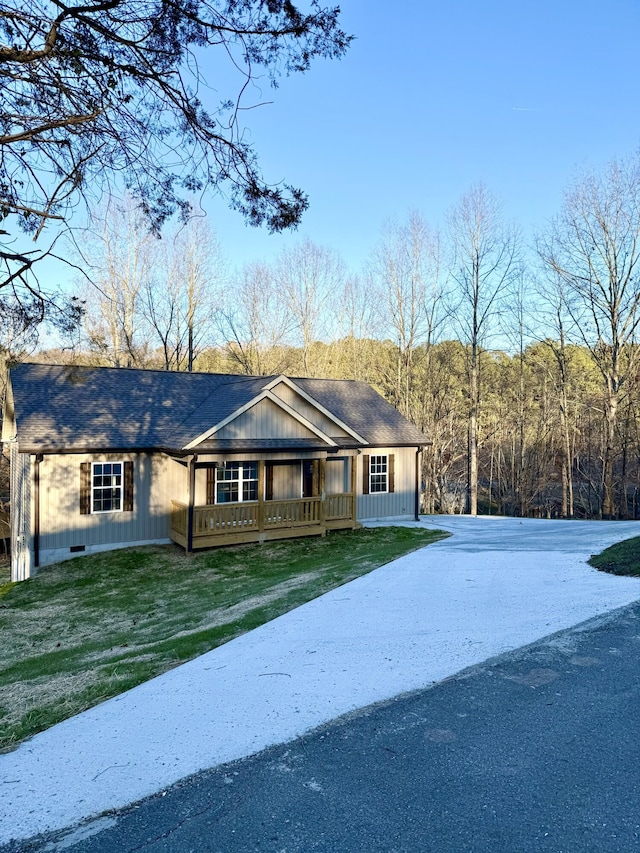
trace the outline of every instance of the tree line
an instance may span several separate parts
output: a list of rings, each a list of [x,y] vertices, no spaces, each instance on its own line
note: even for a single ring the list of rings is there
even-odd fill
[[[43,321],[53,322],[68,341],[64,351],[41,356],[111,365],[355,377],[370,381],[432,440],[424,455],[424,508],[595,517],[636,516],[637,459],[638,283],[640,168],[637,154],[576,178],[553,221],[526,247],[517,227],[504,220],[497,200],[483,184],[471,188],[452,209],[439,232],[418,213],[385,227],[364,269],[350,274],[334,251],[306,239],[271,263],[254,263],[234,274],[226,270],[214,234],[194,214],[193,198],[220,191],[247,222],[277,232],[296,226],[309,203],[303,189],[266,181],[240,117],[251,114],[253,82],[265,77],[274,88],[288,73],[305,71],[318,59],[341,59],[353,39],[340,26],[339,11],[311,0],[305,13],[290,1],[150,0],[144,4],[123,0],[62,5],[52,0],[37,0],[28,6],[11,1],[0,4],[0,345],[6,363],[34,350]],[[83,275],[74,294],[43,285],[37,269],[52,258],[75,267]],[[77,208],[91,209],[90,229],[77,231]],[[165,227],[177,215],[181,223],[171,235]],[[213,52],[221,66],[200,61]]]
[[[208,370],[265,375],[282,372],[297,375],[361,379],[371,383],[432,441],[423,454],[423,510],[563,517],[639,517],[638,325],[640,318],[637,267],[640,254],[640,158],[636,155],[579,177],[567,191],[559,214],[528,248],[515,225],[504,220],[498,200],[483,184],[472,187],[449,212],[445,226],[438,232],[416,211],[401,222],[387,222],[364,268],[357,275],[348,271],[337,253],[306,238],[270,263],[252,263],[233,273],[226,268],[220,246],[205,220],[195,219],[158,242],[131,201],[113,202],[95,220],[101,224],[76,244],[77,262],[89,279],[82,289],[83,320],[71,349],[46,356],[103,365],[153,367],[169,370]]]

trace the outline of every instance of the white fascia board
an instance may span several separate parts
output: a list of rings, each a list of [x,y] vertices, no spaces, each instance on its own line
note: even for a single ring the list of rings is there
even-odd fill
[[[284,375],[281,375],[265,386],[267,390],[271,390],[279,384],[283,383],[287,385],[309,403],[319,410],[324,415],[358,441],[364,445],[368,445],[368,442],[354,430],[341,420],[333,413],[322,405],[317,400],[307,393],[288,377]]]
[[[337,446],[336,442],[285,402],[272,393],[269,388],[265,388],[262,392],[205,432],[184,446],[183,450],[193,449],[203,441],[214,436],[217,432],[264,399],[268,399],[281,409],[330,446]]]

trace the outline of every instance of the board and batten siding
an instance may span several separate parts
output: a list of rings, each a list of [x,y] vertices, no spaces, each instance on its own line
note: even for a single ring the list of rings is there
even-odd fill
[[[285,383],[281,383],[272,389],[272,393],[288,405],[316,427],[320,429],[327,434],[333,437],[349,435],[348,433],[314,406],[302,397],[293,389]]]
[[[10,521],[12,547],[11,560],[11,581],[15,582],[25,580],[34,574],[34,558],[32,546],[32,520],[31,505],[32,483],[32,458],[29,454],[18,453],[18,443],[13,440],[10,444],[10,490],[11,498]]]
[[[232,439],[236,438],[247,439],[267,439],[272,438],[287,439],[314,438],[315,434],[270,400],[263,399],[216,432],[215,439]]]
[[[69,549],[84,546],[85,551],[104,550],[136,543],[169,541],[170,499],[183,497],[178,467],[174,461],[160,454],[80,454],[52,456],[45,455],[40,465],[40,562],[43,566],[75,555]],[[133,465],[133,511],[82,514],[80,510],[81,463],[131,461]]]
[[[378,448],[366,447],[366,456],[383,455],[394,455],[394,492],[363,494],[364,453],[358,457],[357,487],[357,519],[361,521],[403,517],[415,518],[415,510],[416,478],[415,480],[416,447],[384,447]]]
[[[327,459],[325,481],[325,490],[326,494],[349,493],[350,459],[343,457],[335,457],[337,458]]]

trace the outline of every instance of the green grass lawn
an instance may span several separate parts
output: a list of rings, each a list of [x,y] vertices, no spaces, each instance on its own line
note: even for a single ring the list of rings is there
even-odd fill
[[[309,538],[256,545],[235,546],[187,555],[176,546],[156,546],[84,556],[42,570],[32,581],[0,585],[0,749],[6,749],[37,732],[209,650],[387,562],[448,535],[422,528],[385,527],[332,533],[325,538]]]
[[[600,554],[592,556],[588,562],[594,567],[605,572],[617,575],[640,576],[640,537],[635,537],[613,545],[606,549]]]

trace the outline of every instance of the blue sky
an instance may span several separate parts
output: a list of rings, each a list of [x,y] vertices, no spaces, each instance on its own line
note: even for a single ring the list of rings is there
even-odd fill
[[[354,273],[365,262],[387,218],[402,219],[415,208],[435,227],[443,226],[445,213],[474,182],[482,181],[503,200],[505,216],[516,220],[527,235],[557,212],[564,189],[580,168],[600,166],[613,158],[628,155],[640,146],[640,81],[638,55],[640,4],[635,0],[497,2],[399,0],[395,5],[371,0],[343,0],[342,25],[357,38],[343,61],[317,63],[307,74],[283,79],[275,93],[267,85],[255,97],[275,100],[273,104],[248,112],[248,131],[259,152],[264,176],[273,181],[284,180],[306,189],[312,203],[297,234],[275,236],[249,227],[221,201],[208,201],[206,207],[232,268],[256,259],[271,260],[285,246],[306,236],[341,253]]]

